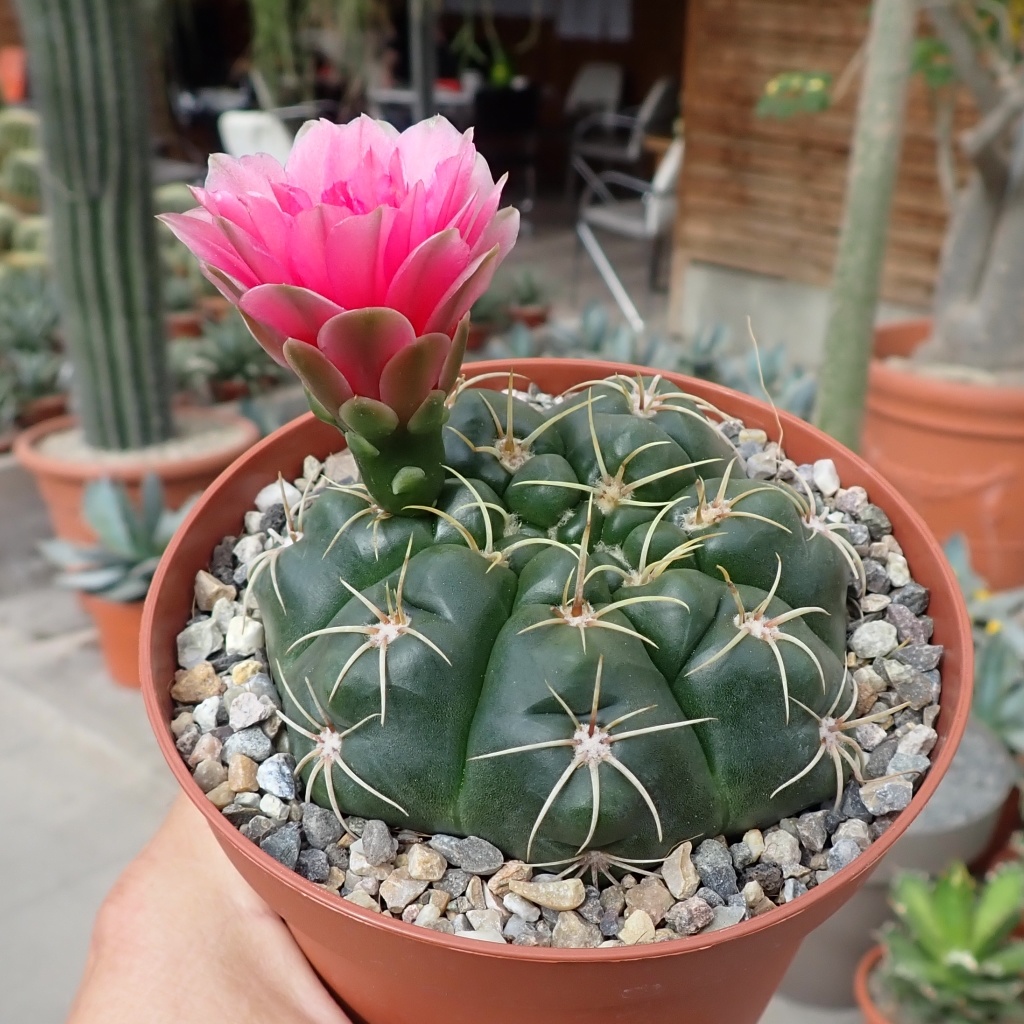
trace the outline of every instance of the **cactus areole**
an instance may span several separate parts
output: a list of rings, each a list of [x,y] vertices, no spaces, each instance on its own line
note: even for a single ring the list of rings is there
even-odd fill
[[[776,483],[749,480],[714,408],[659,377],[619,376],[583,384],[543,409],[521,397],[527,381],[466,380],[458,376],[468,325],[465,315],[514,237],[515,221],[497,210],[493,183],[467,138],[435,119],[399,135],[365,120],[345,126],[315,126],[302,134],[285,169],[262,157],[213,168],[201,210],[166,218],[225,294],[239,305],[257,339],[301,377],[317,415],[340,427],[359,468],[360,482],[334,482],[290,511],[288,534],[250,567],[250,588],[263,617],[268,654],[306,795],[325,807],[428,833],[473,834],[532,864],[656,862],[683,840],[740,833],[838,798],[850,769],[859,775],[860,752],[850,735],[854,690],[845,670],[846,596],[861,571],[855,551],[818,514],[810,495]],[[289,264],[286,240],[309,230],[320,252],[348,253],[331,238],[362,239],[376,272],[359,283],[318,266]],[[369,161],[340,184],[324,171],[332,147],[356,142],[370,153]],[[421,287],[402,279],[411,266]]]

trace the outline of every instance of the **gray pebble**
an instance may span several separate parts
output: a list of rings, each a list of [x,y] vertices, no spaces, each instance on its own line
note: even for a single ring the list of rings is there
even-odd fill
[[[223,747],[222,758],[225,762],[232,756],[236,754],[242,754],[258,762],[266,760],[273,752],[272,741],[259,728],[254,726],[235,733],[226,740]]]
[[[923,673],[912,667],[894,659],[889,659],[886,663],[886,673],[898,696],[900,703],[909,703],[912,710],[918,711],[930,705],[936,697],[936,688]]]
[[[860,819],[851,819],[842,823],[836,831],[834,837],[833,846],[843,841],[853,841],[862,851],[867,849],[872,842],[869,825]]]
[[[891,596],[893,604],[900,605],[906,607],[915,615],[922,615],[929,605],[930,593],[928,589],[913,581],[906,585],[894,591]]]
[[[177,637],[177,647],[178,663],[182,668],[189,669],[208,659],[209,655],[220,649],[223,644],[223,635],[211,618],[204,618],[186,627]]]
[[[943,646],[923,644],[912,644],[893,652],[893,658],[922,672],[926,672],[937,668],[943,652]]]
[[[893,651],[898,642],[896,627],[890,623],[882,621],[875,621],[859,626],[853,633],[849,640],[848,647],[860,658],[870,661],[878,657],[883,657]]]
[[[896,626],[898,638],[902,642],[918,644],[925,644],[930,640],[934,630],[934,621],[928,616],[917,616],[904,605],[900,604],[890,604],[885,613],[885,619]]]
[[[859,523],[851,523],[846,532],[846,537],[855,548],[866,548],[870,541],[870,535],[867,527]],[[857,552],[862,554],[865,552]]]
[[[806,885],[798,879],[794,878],[790,878],[785,881],[782,892],[782,901],[787,904],[802,895],[806,894],[808,890]]]
[[[236,798],[236,801],[222,809],[222,814],[234,827],[239,828],[248,823],[259,814],[258,809],[247,805],[238,803]]]
[[[606,911],[600,900],[598,891],[588,887],[588,894],[586,899],[583,904],[576,908],[576,912],[586,920],[593,924],[599,924],[603,917]],[[508,905],[506,897],[506,906]]]
[[[733,844],[729,847],[729,851],[733,864],[737,871],[741,871],[755,862],[754,854],[746,842],[740,841]]]
[[[604,911],[599,922],[599,928],[603,936],[607,938],[617,936],[624,923],[624,918],[613,910],[609,909]]]
[[[922,754],[910,754],[897,752],[890,761],[887,767],[887,773],[891,775],[901,775],[913,782],[916,777],[928,771],[931,765],[930,759]]]
[[[863,560],[866,588],[869,593],[884,594],[890,589],[891,585],[885,566],[873,559],[867,558]]]
[[[325,852],[330,866],[337,868],[342,871],[347,871],[349,867],[350,857],[348,849],[335,843],[330,843],[325,848]]]
[[[342,825],[337,819],[332,811],[320,807],[312,803],[304,803],[302,807],[302,818],[301,822],[302,830],[311,846],[322,850],[331,844],[337,843],[343,833]]]
[[[728,849],[716,840],[705,840],[692,855],[692,860],[704,886],[708,887],[723,897],[735,894],[739,891],[737,885],[736,872]]]
[[[707,887],[702,887],[695,895],[713,908],[725,906],[725,899],[714,890]]]
[[[448,857],[443,850],[433,847],[456,866],[475,875],[490,875],[497,871],[504,864],[504,857],[500,850],[492,844],[480,838],[472,836],[457,841],[456,854],[455,858]]]
[[[878,779],[870,781],[860,789],[860,796],[865,806],[872,815],[880,815],[902,810],[909,804],[913,794],[913,785],[906,777],[890,779]]]
[[[256,696],[250,692],[242,692],[231,702],[228,711],[229,723],[234,730],[239,731],[258,724],[270,717],[273,712],[273,706],[265,698],[263,702]]]
[[[887,774],[889,762],[896,752],[899,739],[894,736],[890,736],[876,747],[870,754],[864,772],[866,778],[879,778]]]
[[[626,898],[624,890],[619,886],[615,885],[607,888],[601,891],[599,898],[603,908],[607,911],[611,911],[620,916],[624,911],[626,904]]]
[[[219,725],[224,725],[227,721],[227,715],[222,696],[211,696],[202,701],[194,708],[193,717],[196,725],[204,732],[208,732],[214,729]]]
[[[828,833],[826,827],[827,810],[803,814],[797,821],[797,829],[799,838],[804,848],[814,853],[822,851],[828,839]]]
[[[433,887],[449,893],[453,897],[461,897],[466,891],[470,882],[473,877],[470,873],[457,868],[448,868],[440,881],[434,883]]]
[[[278,797],[283,800],[290,800],[296,797],[296,783],[294,772],[296,762],[294,756],[289,753],[279,753],[273,755],[260,764],[257,771],[257,781],[261,789]]]
[[[744,870],[743,877],[744,884],[755,881],[760,885],[765,895],[771,897],[775,896],[781,891],[783,882],[783,871],[778,865],[763,863],[757,863]]]
[[[381,820],[374,819],[367,821],[362,834],[362,849],[363,855],[369,864],[375,867],[394,861],[398,848],[398,842],[391,834],[389,827]]]
[[[743,906],[723,906],[714,908],[712,922],[706,927],[705,932],[714,932],[737,924],[744,920],[747,909]]]
[[[850,839],[842,839],[834,843],[827,853],[827,865],[829,870],[835,872],[852,863],[863,851],[857,843]]]
[[[885,512],[877,506],[869,503],[860,510],[859,517],[861,523],[868,527],[871,538],[876,541],[892,532],[892,524]]]
[[[258,844],[267,836],[281,827],[281,823],[273,820],[265,816],[258,814],[239,830],[252,841]]]
[[[855,782],[851,781],[846,786],[840,808],[840,813],[846,818],[858,818],[869,823],[874,814],[865,805],[860,795],[859,788]]]
[[[264,838],[260,843],[261,849],[289,869],[294,870],[298,860],[301,843],[300,829],[298,824],[288,823]]]
[[[449,864],[456,864],[456,858],[458,855],[459,843],[462,841],[457,837],[439,833],[431,837],[428,841],[428,845],[433,849],[445,857]]]
[[[227,780],[227,768],[218,760],[209,758],[199,762],[193,773],[193,778],[203,792],[207,793]]]
[[[313,882],[322,883],[329,879],[330,867],[325,851],[313,848],[309,848],[299,852],[296,868],[299,874]]]
[[[681,935],[691,935],[699,933],[714,921],[714,910],[707,903],[695,896],[675,904],[668,911],[665,918],[666,925]]]

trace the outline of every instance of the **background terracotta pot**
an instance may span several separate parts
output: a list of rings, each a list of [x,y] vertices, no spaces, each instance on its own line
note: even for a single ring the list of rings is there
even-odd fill
[[[513,322],[519,323],[530,329],[534,329],[548,322],[550,311],[550,307],[546,305],[533,305],[527,306],[509,305],[507,312]]]
[[[163,483],[165,499],[169,507],[177,508],[193,495],[201,491],[227,466],[259,440],[260,432],[256,425],[241,415],[228,410],[204,409],[190,414],[209,417],[212,422],[231,429],[232,440],[218,448],[200,455],[156,463],[144,460],[104,465],[60,459],[39,451],[38,445],[46,436],[75,426],[74,417],[60,417],[48,420],[26,430],[15,439],[13,449],[18,461],[32,473],[48,510],[51,523],[56,535],[65,539],[86,543],[96,538],[80,516],[84,488],[92,480],[106,476],[123,482],[132,498],[137,498],[141,481],[148,472],[157,472]]]
[[[187,310],[169,313],[165,314],[165,324],[168,336],[172,338],[191,338],[200,337],[203,332],[203,314],[198,310]]]
[[[63,394],[53,394],[34,399],[27,403],[18,413],[17,422],[20,427],[26,428],[49,419],[65,415],[67,411],[67,396]]]
[[[891,1024],[889,1018],[885,1016],[875,1003],[871,995],[869,984],[870,977],[881,961],[883,953],[881,946],[875,946],[865,954],[858,967],[855,979],[855,989],[859,1008],[864,1015],[866,1024]]]
[[[1024,532],[1021,528],[1021,510],[1024,506],[1024,387],[990,387],[941,379],[885,362],[885,356],[908,355],[931,334],[931,320],[925,319],[882,325],[876,331],[875,359],[871,366],[861,450],[864,459],[889,478],[942,541],[958,531],[967,535],[974,566],[994,590],[1024,583]]]
[[[844,482],[862,484],[890,516],[916,577],[931,590],[936,643],[947,645],[943,671],[943,706],[931,770],[911,804],[883,836],[849,867],[791,904],[732,928],[670,943],[595,950],[562,950],[477,943],[428,931],[352,906],[283,867],[233,829],[192,780],[170,734],[171,701],[168,690],[175,668],[175,638],[191,612],[193,577],[225,534],[236,533],[258,490],[280,472],[297,476],[306,453],[322,458],[344,446],[339,434],[309,414],[276,431],[215,481],[188,517],[158,569],[144,612],[141,668],[147,712],[168,765],[192,801],[206,817],[224,851],[252,886],[283,917],[312,965],[358,1024],[519,1024],[527,1016],[537,1024],[645,1024],[685,1018],[688,1024],[755,1024],[805,936],[840,907],[864,881],[931,796],[952,759],[970,712],[973,646],[959,588],[936,542],[915,513],[872,468],[808,424],[782,413],[789,454],[801,462],[831,455]],[[532,359],[474,363],[473,374],[514,369],[549,391],[559,392],[579,382],[619,372],[634,375],[640,368],[596,361]],[[777,437],[776,416],[766,404],[707,383],[667,373],[668,379]]]
[[[140,685],[139,672],[139,642],[144,602],[110,602],[94,595],[82,593],[80,597],[82,605],[93,619],[98,631],[100,647],[109,673],[116,683],[126,687],[137,689]]]

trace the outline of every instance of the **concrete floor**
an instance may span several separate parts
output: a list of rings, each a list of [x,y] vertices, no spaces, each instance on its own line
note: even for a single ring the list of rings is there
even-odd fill
[[[0,815],[5,825],[0,850],[0,876],[7,882],[0,891],[0,1020],[5,1024],[61,1024],[79,981],[94,913],[121,870],[154,831],[174,796],[174,785],[153,743],[138,694],[117,687],[106,677],[90,623],[71,594],[55,589],[34,545],[49,532],[44,513],[30,480],[5,456],[0,456],[0,710]],[[610,305],[610,297],[588,258],[582,256],[575,274],[575,242],[557,211],[541,209],[510,260],[510,267],[542,268],[543,280],[552,283],[556,313],[571,313],[593,298]],[[664,329],[668,297],[646,290],[647,250],[639,243],[615,242],[607,250],[652,329]],[[761,1024],[858,1024],[859,1014],[808,1010],[776,999]]]

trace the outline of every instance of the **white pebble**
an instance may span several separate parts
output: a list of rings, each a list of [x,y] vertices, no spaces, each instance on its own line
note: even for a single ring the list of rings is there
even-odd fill
[[[253,535],[259,533],[264,513],[254,510],[245,513],[244,518],[245,534]]]
[[[541,911],[527,900],[515,893],[510,891],[504,896],[502,901],[506,909],[521,918],[531,923],[540,919]]]
[[[260,812],[270,818],[282,821],[288,817],[288,807],[281,799],[271,794],[265,794],[261,799],[259,805]]]
[[[911,581],[911,576],[906,558],[901,554],[892,553],[888,557],[886,564],[889,579],[893,586],[899,588],[907,585]]]
[[[836,467],[832,459],[820,459],[813,464],[812,477],[814,484],[825,497],[829,497],[833,495],[839,490],[840,482]]]
[[[246,565],[263,552],[266,539],[264,532],[243,536],[235,545],[232,551],[235,558],[241,563]]]
[[[246,655],[253,654],[262,649],[264,642],[264,626],[251,617],[247,618],[236,616],[229,621],[226,638],[226,650],[229,655]]]
[[[275,505],[284,503],[289,510],[301,500],[302,494],[292,483],[275,481],[261,489],[257,495],[254,503],[259,512],[264,513]]]

